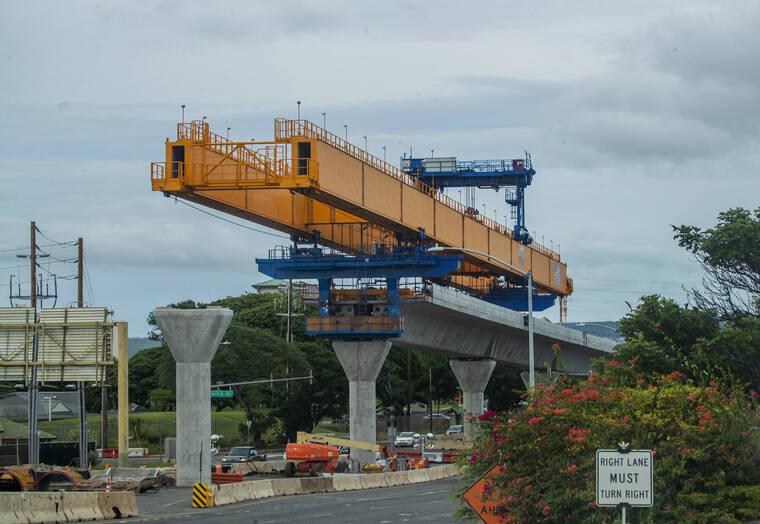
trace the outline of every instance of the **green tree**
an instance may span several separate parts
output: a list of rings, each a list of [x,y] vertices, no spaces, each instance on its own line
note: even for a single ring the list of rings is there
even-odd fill
[[[694,256],[705,274],[703,281],[703,289],[691,289],[690,294],[696,305],[703,309],[715,309],[725,320],[748,316],[760,318],[760,207],[753,212],[742,208],[737,208],[720,213],[715,227],[704,230],[692,225],[672,226],[679,244]]]
[[[147,348],[133,355],[129,362],[129,398],[130,402],[146,407],[150,407],[150,395],[153,390],[161,387],[163,381],[160,379],[162,366],[167,363],[167,357],[174,362],[166,345],[154,348]]]

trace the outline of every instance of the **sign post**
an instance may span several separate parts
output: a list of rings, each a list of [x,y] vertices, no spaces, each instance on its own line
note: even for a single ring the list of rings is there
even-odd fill
[[[653,454],[651,450],[630,450],[630,444],[620,443],[617,449],[601,449],[596,451],[596,506],[607,506],[620,507],[622,511],[622,523],[626,523],[626,507],[651,507],[653,503]]]

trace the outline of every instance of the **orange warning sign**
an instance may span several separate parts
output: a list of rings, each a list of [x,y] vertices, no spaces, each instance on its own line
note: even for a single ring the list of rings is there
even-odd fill
[[[495,499],[490,492],[486,496],[483,488],[486,483],[486,479],[490,477],[498,471],[499,465],[494,465],[470,487],[462,494],[465,501],[481,519],[485,524],[502,524],[506,521],[502,517],[496,514],[496,508],[502,501]]]

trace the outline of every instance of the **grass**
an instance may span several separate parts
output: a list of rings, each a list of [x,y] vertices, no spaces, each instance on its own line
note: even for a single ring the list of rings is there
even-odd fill
[[[163,438],[176,436],[176,412],[148,412],[144,413],[130,413],[129,418],[129,447],[147,447],[150,455],[163,453]],[[243,409],[226,409],[220,412],[212,411],[211,416],[211,423],[212,433],[223,436],[221,443],[223,448],[245,443],[246,438],[245,425],[246,418]],[[58,440],[67,441],[74,441],[78,439],[78,418],[56,420],[51,422],[39,421],[39,429],[55,435]],[[87,420],[89,440],[95,441],[99,447],[101,443],[102,426],[100,416],[88,416]],[[108,421],[109,447],[117,447],[117,428],[118,424],[116,415],[110,415]],[[240,429],[241,423],[243,428],[241,433]]]

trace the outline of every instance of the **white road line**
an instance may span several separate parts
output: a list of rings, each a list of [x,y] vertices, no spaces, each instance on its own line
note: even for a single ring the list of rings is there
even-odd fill
[[[175,504],[181,503],[182,502],[186,502],[185,499],[181,499],[170,503],[164,504],[161,506],[164,507],[171,506]]]

